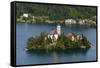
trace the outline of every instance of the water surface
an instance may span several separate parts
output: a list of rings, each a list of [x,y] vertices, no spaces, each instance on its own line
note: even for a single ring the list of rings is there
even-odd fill
[[[70,62],[88,61],[95,61],[96,59],[96,30],[95,28],[91,28],[88,26],[72,25],[73,26],[69,25],[61,25],[61,27],[62,31],[66,34],[70,32],[74,32],[78,34],[82,34],[86,36],[88,40],[92,43],[93,46],[91,48],[87,49],[73,49],[62,51],[63,50],[55,51],[39,51],[27,52],[26,53],[25,48],[27,45],[26,43],[28,38],[32,36],[35,36],[40,34],[38,33],[45,32],[49,32],[52,28],[56,28],[56,24],[32,24],[20,23],[16,23],[16,64],[19,65],[37,64],[52,63]]]

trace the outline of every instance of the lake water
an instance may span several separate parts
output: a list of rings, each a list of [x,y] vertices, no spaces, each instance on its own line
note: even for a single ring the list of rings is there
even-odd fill
[[[25,51],[25,47],[28,45],[26,43],[28,38],[32,36],[40,35],[38,34],[41,32],[49,32],[52,28],[56,28],[56,24],[29,24],[21,23],[17,23],[16,26],[16,64],[19,65],[37,64],[53,63],[73,62],[88,61],[95,61],[96,59],[96,30],[95,28],[91,28],[87,26],[74,25],[70,26],[72,25],[61,25],[61,27],[62,31],[66,34],[70,32],[74,32],[76,33],[85,35],[90,42],[91,42],[93,46],[91,48],[87,49],[72,49],[64,51],[60,50],[62,51],[58,50],[60,51],[39,51],[29,52]]]

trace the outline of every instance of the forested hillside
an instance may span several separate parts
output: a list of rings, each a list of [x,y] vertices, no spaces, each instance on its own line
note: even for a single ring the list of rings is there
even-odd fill
[[[22,3],[17,3],[16,8],[17,6],[17,15],[15,16],[19,17],[24,13],[28,13],[32,15],[33,16],[48,16],[50,20],[63,20],[69,18],[77,19],[78,17],[78,19],[81,18],[81,19],[88,18],[93,18],[91,17],[96,16],[96,7],[90,7],[80,6],[82,7],[78,6],[74,6],[60,5],[52,5],[48,4],[50,5],[46,4],[36,4]]]

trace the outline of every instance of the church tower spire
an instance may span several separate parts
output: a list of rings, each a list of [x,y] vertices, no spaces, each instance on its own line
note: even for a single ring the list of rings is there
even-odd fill
[[[57,32],[60,36],[61,34],[61,26],[59,25],[57,25]]]

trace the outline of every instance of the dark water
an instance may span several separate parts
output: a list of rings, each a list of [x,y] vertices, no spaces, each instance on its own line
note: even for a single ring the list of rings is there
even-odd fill
[[[61,50],[55,51],[39,51],[27,52],[25,51],[26,43],[26,42],[29,37],[38,35],[41,32],[45,32],[43,31],[47,32],[51,30],[52,28],[56,28],[56,25],[54,24],[31,24],[17,23],[16,26],[16,57],[17,55],[16,60],[16,64],[19,65],[35,64],[53,63],[67,62],[71,62],[86,61],[95,61],[96,59],[96,30],[95,28],[91,28],[87,26],[83,26],[77,25],[79,26],[73,25],[74,26],[68,25],[61,25],[62,30],[65,34],[71,32],[75,32],[79,34],[84,34],[87,38],[92,44],[93,46],[91,48],[87,49],[72,49],[61,51],[63,50],[59,51]]]

